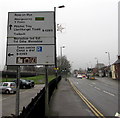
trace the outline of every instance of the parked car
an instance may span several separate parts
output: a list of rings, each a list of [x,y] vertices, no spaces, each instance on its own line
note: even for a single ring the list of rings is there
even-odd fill
[[[16,93],[16,83],[14,82],[1,82],[0,85],[0,93],[8,93],[6,94],[12,93]]]
[[[34,80],[25,80],[32,83],[32,87],[36,86],[35,85],[35,84]]]
[[[30,81],[22,79],[20,79],[20,88],[24,89],[27,88],[32,88],[33,87],[33,83]],[[17,84],[17,80],[13,80],[16,84]]]

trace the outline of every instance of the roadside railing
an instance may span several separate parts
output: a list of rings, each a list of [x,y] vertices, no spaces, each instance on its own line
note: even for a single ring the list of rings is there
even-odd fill
[[[31,101],[29,105],[26,106],[28,107],[23,107],[23,109],[19,116],[19,118],[44,118],[45,116],[45,87],[41,90],[40,91]],[[57,89],[57,85],[61,79],[61,76],[57,77],[59,78],[56,78],[49,82],[48,87],[49,85],[49,102],[50,100],[50,99],[55,89],[56,87]]]

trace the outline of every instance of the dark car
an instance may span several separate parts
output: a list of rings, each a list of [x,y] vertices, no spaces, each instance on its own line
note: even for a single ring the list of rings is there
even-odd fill
[[[35,83],[34,84],[34,80],[25,80],[32,83],[32,87],[34,87]]]
[[[33,83],[30,81],[22,79],[20,79],[20,88],[24,88],[22,89],[27,88],[32,88],[33,87]],[[14,80],[15,83],[17,83],[17,80]]]

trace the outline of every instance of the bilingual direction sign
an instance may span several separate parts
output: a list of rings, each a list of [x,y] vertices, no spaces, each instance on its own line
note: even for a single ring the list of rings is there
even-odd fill
[[[54,32],[55,26],[55,22],[54,11],[50,11],[46,12],[9,12],[8,14],[8,18],[7,37],[7,46],[6,65],[54,65],[55,63],[55,48],[56,50],[55,38],[54,34],[56,33]]]
[[[12,46],[8,46],[7,61],[7,65],[35,65],[39,64],[44,65],[53,65],[55,63],[54,60],[55,55],[54,51],[55,45],[22,45],[16,46],[10,45]]]
[[[52,11],[48,11],[50,12],[9,12],[8,15],[8,36],[7,34],[8,40],[8,44],[39,44],[54,44],[54,12]]]

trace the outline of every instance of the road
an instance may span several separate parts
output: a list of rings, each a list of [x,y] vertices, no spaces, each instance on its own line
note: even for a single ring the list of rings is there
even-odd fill
[[[118,112],[118,82],[115,80],[110,79],[112,78],[96,78],[96,80],[83,79],[71,78],[73,77],[69,78],[70,80],[80,91],[96,108],[105,116],[115,116],[116,112]]]
[[[40,91],[44,86],[45,85],[35,85],[35,87],[30,89],[21,89],[20,92],[20,113],[22,111],[23,107],[23,106],[27,106],[31,101],[31,99],[35,97]],[[2,116],[10,116],[11,114],[15,114],[15,108],[16,98],[16,94],[4,94],[2,95],[2,99],[0,99],[1,102],[2,100]]]

